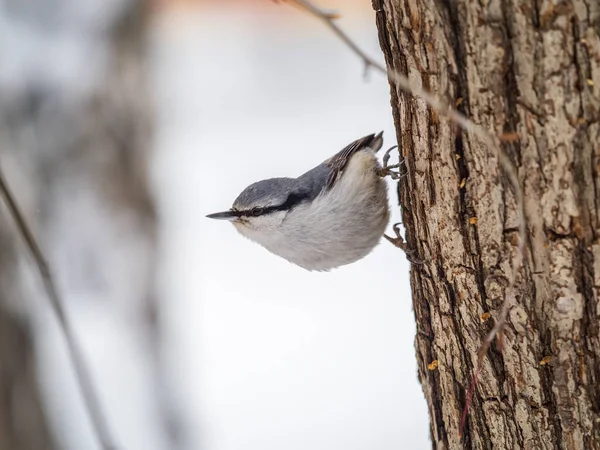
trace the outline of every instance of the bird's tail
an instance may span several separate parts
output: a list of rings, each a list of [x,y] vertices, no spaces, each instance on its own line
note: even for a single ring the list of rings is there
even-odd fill
[[[369,145],[370,148],[376,153],[380,150],[383,144],[383,131],[381,131],[381,132],[373,136],[371,143]]]

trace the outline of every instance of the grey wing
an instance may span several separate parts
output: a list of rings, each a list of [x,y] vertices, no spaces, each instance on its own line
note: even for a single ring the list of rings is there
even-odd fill
[[[331,171],[330,167],[326,163],[322,163],[299,177],[296,180],[296,186],[295,190],[308,199],[312,200],[318,196],[324,189]]]
[[[326,189],[330,189],[337,181],[353,155],[361,150],[370,149],[375,152],[380,149],[383,143],[382,132],[375,134],[371,134],[356,140],[340,151],[324,163],[330,170],[326,185]]]

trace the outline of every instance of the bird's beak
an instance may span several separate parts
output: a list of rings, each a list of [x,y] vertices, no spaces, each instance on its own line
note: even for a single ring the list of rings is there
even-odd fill
[[[225,211],[207,215],[206,217],[208,218],[222,220],[226,220],[231,221],[235,220],[238,216],[234,211]]]

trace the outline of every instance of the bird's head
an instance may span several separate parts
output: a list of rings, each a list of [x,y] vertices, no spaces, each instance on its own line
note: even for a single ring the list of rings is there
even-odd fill
[[[205,216],[214,219],[229,220],[244,235],[252,234],[256,232],[268,232],[281,224],[287,212],[304,199],[295,191],[296,180],[291,178],[273,178],[254,183],[243,190],[234,202],[232,208],[227,211],[212,214]]]

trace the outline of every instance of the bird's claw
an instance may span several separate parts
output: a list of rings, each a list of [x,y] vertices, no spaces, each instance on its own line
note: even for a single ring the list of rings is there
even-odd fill
[[[385,153],[383,157],[383,163],[384,167],[387,167],[390,156],[391,151],[399,147],[397,146],[399,145],[395,145],[391,147],[385,152]]]
[[[392,180],[398,180],[405,176],[398,171],[394,171],[390,169],[394,167],[389,166],[391,167],[386,167],[378,169],[377,172],[378,175],[383,178],[387,176],[390,176]]]
[[[414,264],[423,264],[423,261],[417,258],[410,256],[416,252],[416,249],[409,249],[404,239],[401,235],[399,227],[400,223],[393,224],[393,230],[396,237],[391,237],[386,234],[383,235],[387,240],[395,246],[403,250],[407,257],[408,261]]]
[[[389,160],[391,151],[399,147],[396,145],[389,148],[385,153],[382,159],[383,161],[383,167],[377,170],[378,175],[382,177],[390,176],[394,180],[398,180],[406,176],[408,172],[406,170],[403,174],[401,170],[395,171],[391,169],[400,169],[406,160],[402,159],[398,164],[388,165]]]

